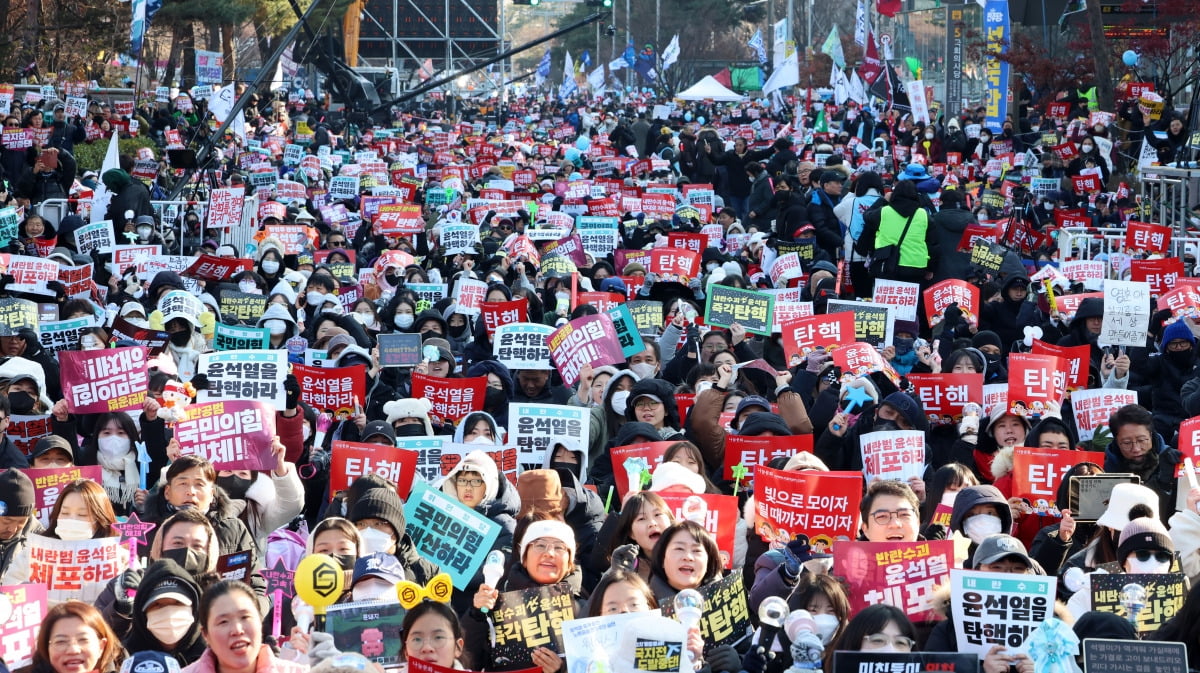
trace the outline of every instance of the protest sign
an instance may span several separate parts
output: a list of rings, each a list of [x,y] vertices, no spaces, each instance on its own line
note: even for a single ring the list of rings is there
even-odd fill
[[[455,498],[422,482],[417,482],[403,505],[407,531],[418,555],[439,566],[442,571],[449,574],[456,589],[465,590],[477,571],[482,565],[501,529],[501,525],[462,504]]]
[[[853,312],[855,323],[855,336],[857,341],[863,342],[879,348],[892,344],[895,315],[893,306],[866,303],[857,301],[831,300],[827,304],[827,313],[831,314],[841,312]]]
[[[287,350],[240,350],[235,351],[212,352],[200,354],[198,371],[205,373],[208,379],[208,387],[198,392],[198,402],[209,402],[229,400],[254,400],[272,405],[280,411],[286,407],[286,394],[284,384],[288,371]]]
[[[1170,227],[1146,222],[1131,221],[1126,225],[1125,240],[1126,251],[1167,255],[1169,251],[1172,231]]]
[[[818,348],[823,348],[828,352],[836,347],[854,343],[856,339],[855,333],[854,314],[849,312],[808,316],[786,321],[782,325],[782,343],[788,362],[794,366],[793,359],[806,357]]]
[[[900,673],[979,673],[981,665],[977,657],[967,654],[922,651],[918,652],[862,651],[839,651],[833,653],[833,668],[831,673]]]
[[[1099,427],[1107,427],[1111,414],[1121,407],[1137,403],[1137,391],[1129,390],[1105,388],[1101,389],[1077,390],[1071,394],[1071,405],[1078,437],[1081,442],[1090,441]],[[1181,442],[1183,436],[1181,427]],[[1103,460],[1097,464],[1103,465]]]
[[[1082,642],[1083,666],[1094,673],[1186,673],[1190,670],[1186,644],[1181,642],[1085,638]]]
[[[1036,355],[1047,355],[1058,357],[1064,367],[1064,373],[1066,377],[1066,390],[1072,393],[1087,388],[1088,384],[1089,367],[1091,359],[1091,347],[1088,343],[1073,347],[1061,346],[1034,339],[1031,352]]]
[[[63,284],[66,295],[71,298],[87,298],[96,287],[92,277],[94,267],[92,263],[76,266],[60,266],[59,270],[58,281]]]
[[[89,466],[82,466],[46,468],[25,468],[21,470],[34,484],[34,502],[37,517],[44,527],[49,527],[50,513],[64,487],[74,481],[81,479],[88,479],[102,484],[103,470],[98,464]]]
[[[1056,302],[1058,306],[1058,310],[1064,320],[1068,322],[1072,320],[1080,305],[1083,301],[1090,298],[1103,299],[1103,293],[1097,292],[1067,295],[1061,295],[1056,297]]]
[[[659,609],[646,612],[621,613],[604,616],[575,619],[562,623],[562,637],[565,653],[566,673],[587,673],[596,671],[595,664],[609,665],[616,658],[623,631],[630,627],[630,622],[644,618],[650,615],[661,615]],[[678,662],[674,668],[669,670],[678,671]]]
[[[101,413],[139,409],[144,402],[148,383],[148,351],[145,347],[136,346],[92,351],[63,351],[59,353],[61,382],[66,402],[71,413]]]
[[[899,430],[864,433],[859,436],[865,480],[868,484],[876,479],[893,480],[906,482],[913,477],[920,477],[925,471],[925,433],[917,430]]]
[[[211,191],[208,212],[208,221],[206,226],[210,229],[226,229],[231,230],[241,225],[245,196],[245,187],[233,187],[215,189]]]
[[[671,248],[657,248],[650,251],[649,260],[646,264],[647,271],[657,273],[661,281],[686,283],[700,273],[701,254],[687,250]]]
[[[859,526],[859,505],[862,495],[863,475],[855,472],[782,471],[760,466],[754,472],[755,511],[754,516],[755,531],[764,542],[785,544],[798,535],[807,535],[815,548],[833,549],[842,541],[856,539]]]
[[[1092,610],[1112,613],[1135,623],[1137,633],[1143,638],[1156,631],[1180,611],[1188,591],[1187,580],[1182,573],[1144,574],[1110,574],[1096,573],[1091,575]]]
[[[619,343],[611,317],[603,313],[578,318],[555,330],[546,340],[553,361],[566,385],[573,386],[578,380],[580,371],[585,364],[590,364],[594,368],[605,365],[617,364],[625,362],[625,357]]]
[[[525,369],[533,369],[542,370],[551,369],[550,350],[546,342],[555,329],[547,325],[532,323],[516,323],[498,327],[493,340],[493,353],[499,362],[508,367],[510,371]]]
[[[110,331],[112,339],[119,341],[132,341],[148,348],[151,357],[159,354],[165,349],[169,339],[169,334],[161,331],[139,328],[130,323],[122,317],[116,317],[113,322]]]
[[[648,479],[653,471],[661,462],[663,456],[668,448],[677,442],[663,441],[611,447],[610,454],[617,497],[622,501],[627,493],[641,491],[644,487],[643,478]],[[641,464],[644,460],[644,470]],[[607,493],[600,496],[606,497]]]
[[[895,320],[910,321],[917,321],[917,308],[920,297],[920,284],[882,279],[875,279],[872,301],[877,304],[893,306],[895,310],[894,314]]]
[[[411,333],[382,333],[377,336],[379,353],[379,364],[383,367],[414,367],[422,362],[422,340],[420,334]]]
[[[776,437],[768,436],[744,436],[733,434],[727,434],[724,455],[724,474],[730,479],[734,479],[734,467],[740,465],[753,472],[756,466],[766,465],[773,459],[779,457],[789,457],[799,452],[812,452],[813,440],[811,435],[797,435]]]
[[[76,541],[62,540],[41,535],[29,535],[26,542],[29,553],[29,584],[44,585],[48,589],[47,598],[54,603],[75,599],[93,603],[104,590],[109,582],[126,568],[129,556],[128,550],[122,546],[118,536]]]
[[[13,670],[18,670],[31,665],[36,647],[38,635],[43,618],[47,613],[49,608],[47,587],[43,585],[25,584],[19,585],[0,586],[0,594],[10,607],[4,616],[4,621],[0,625],[0,644],[4,649],[4,663]]]
[[[6,328],[14,332],[23,329],[30,329],[36,332],[39,328],[39,314],[38,305],[32,300],[9,297],[0,299],[0,334]]]
[[[647,347],[639,333],[633,318],[626,305],[620,304],[604,310],[612,319],[617,338],[623,354],[627,358],[644,351]]]
[[[212,255],[199,255],[181,275],[199,280],[212,281],[225,281],[242,272],[252,268],[253,260],[238,258],[225,258]]]
[[[1088,476],[1072,475],[1068,484],[1068,503],[1074,519],[1078,522],[1088,523],[1096,521],[1107,509],[1113,489],[1119,484],[1128,483],[1141,484],[1140,476],[1127,473],[1113,473],[1111,474],[1095,474]]]
[[[432,404],[434,413],[443,418],[457,421],[473,411],[482,411],[487,385],[487,376],[453,379],[416,373],[412,374],[412,398],[427,398]]]
[[[463,276],[455,282],[452,296],[456,299],[455,312],[470,316],[479,315],[487,290],[487,285],[484,281],[473,280]]]
[[[464,673],[464,669],[445,667],[413,657],[408,659],[406,663],[407,673]],[[540,667],[532,667],[510,672],[513,673],[537,673],[542,670]],[[481,673],[476,671],[466,671],[466,673]]]
[[[45,321],[41,322],[39,333],[39,341],[43,349],[52,353],[75,348],[79,345],[81,334],[94,326],[94,319],[89,317],[57,321]]]
[[[24,456],[30,456],[37,440],[52,433],[50,414],[38,415],[27,415],[15,414],[10,417],[6,432],[8,439],[14,443]]]
[[[448,255],[461,254],[476,254],[476,247],[479,243],[479,228],[472,224],[442,224],[440,228],[440,243]]]
[[[106,220],[83,225],[75,233],[78,252],[82,255],[89,255],[94,249],[102,252],[116,246],[112,221]]]
[[[712,648],[724,645],[731,645],[742,640],[751,628],[749,612],[742,573],[736,572],[702,586],[698,590],[704,599],[704,609],[699,625],[704,645],[704,652],[708,653]],[[665,601],[660,607],[664,616],[675,617],[674,602]]]
[[[980,240],[970,249],[970,264],[978,269],[987,273],[997,274],[1003,264],[1006,249],[998,243],[990,243]]]
[[[421,476],[432,483],[449,474],[452,469],[468,455],[475,451],[483,451],[496,463],[499,472],[514,485],[518,475],[517,449],[510,446],[487,446],[476,444],[465,444],[446,441],[442,443],[440,449],[422,449],[418,469]],[[432,469],[435,462],[439,466],[436,472]]]
[[[1093,290],[1100,290],[1106,277],[1106,266],[1103,261],[1093,260],[1070,260],[1062,262],[1059,266],[1060,272],[1072,281],[1083,283],[1085,288]]]
[[[12,291],[39,294],[53,294],[47,287],[47,283],[58,280],[59,266],[57,261],[21,255],[11,255],[8,259],[7,267],[3,271],[14,278],[6,287]]]
[[[292,372],[300,385],[300,399],[306,404],[320,411],[332,411],[338,418],[351,417],[364,406],[366,395],[366,365],[359,364],[347,367],[311,367],[306,365],[292,364]]]
[[[900,381],[899,377],[889,363],[883,359],[879,350],[873,345],[866,343],[854,343],[834,350],[832,354],[834,363],[841,369],[843,382],[857,377],[876,372],[881,372],[898,385]]]
[[[736,496],[716,494],[698,494],[685,490],[666,489],[658,491],[673,513],[676,521],[689,520],[700,525],[713,536],[721,553],[722,567],[728,570],[733,568],[736,523],[739,516],[738,500]]]
[[[342,441],[334,441],[331,450],[329,496],[331,500],[337,492],[347,489],[354,480],[366,474],[375,474],[397,485],[397,493],[403,498],[407,498],[412,487],[419,455],[418,451],[375,444],[370,444]]]
[[[409,283],[404,286],[415,293],[419,301],[424,301],[433,304],[439,301],[447,295],[447,284],[431,283]]]
[[[233,400],[189,405],[187,419],[176,423],[175,438],[179,441],[181,455],[201,455],[219,470],[273,470],[277,467],[275,458],[272,454],[272,445],[275,434],[275,410],[262,402],[243,400]]]
[[[950,570],[954,567],[954,542],[950,540],[922,541],[911,542],[867,542],[849,541],[839,542],[834,550],[833,575],[846,579],[852,616],[870,605],[885,604],[899,608],[914,621],[935,621],[939,619],[934,606],[934,591],[948,582]]]
[[[239,322],[248,323],[255,323],[264,313],[266,306],[266,296],[259,294],[254,294],[237,291],[222,291],[219,300],[219,307],[222,317],[236,317]]]
[[[944,318],[945,310],[952,304],[957,304],[968,324],[977,325],[981,303],[979,287],[964,280],[954,279],[949,279],[940,282],[926,289],[923,293],[925,311],[931,327],[938,325]]]
[[[372,661],[382,666],[395,667],[404,664],[404,639],[401,631],[406,610],[395,600],[394,591],[389,600],[366,600],[332,605],[327,608],[325,618],[325,632],[333,636],[333,645],[341,652],[358,652]]]
[[[135,267],[138,262],[146,256],[162,255],[161,245],[115,245],[112,250],[112,261],[107,266],[114,275],[121,275],[131,267]]]
[[[704,315],[705,324],[715,327],[729,327],[736,323],[741,325],[747,332],[767,336],[771,335],[774,299],[773,295],[756,291],[715,284],[708,286],[708,292]]]
[[[1146,331],[1149,325],[1151,288],[1147,282],[1106,280],[1104,286],[1104,312],[1101,332],[1097,342],[1109,345],[1145,347],[1147,335]]]
[[[1155,296],[1160,296],[1173,289],[1178,283],[1180,279],[1186,276],[1182,259],[1174,257],[1147,260],[1133,259],[1129,261],[1130,278],[1132,282],[1145,282],[1149,285],[1150,293]],[[1114,262],[1117,258],[1115,254],[1110,257],[1110,262]],[[1104,289],[1108,297],[1108,287],[1107,283]]]
[[[1015,575],[981,571],[951,570],[951,599],[952,613],[959,652],[976,654],[981,660],[993,646],[999,645],[1009,649],[1020,649],[1032,631],[1053,614],[1057,578],[1052,576],[1026,575]],[[1017,551],[1019,542],[1002,541]]]
[[[813,306],[813,302],[804,302],[782,301],[777,296],[773,311],[772,329],[773,333],[783,333],[783,324],[789,321],[804,317],[810,317],[814,315]]]
[[[1007,390],[1006,403],[1010,413],[1023,417],[1038,418],[1054,410],[1051,405],[1061,405],[1066,388],[1066,366],[1062,359],[1051,355],[1035,355],[1031,353],[1012,353],[1008,359],[1009,379]]]
[[[587,407],[515,402],[509,405],[510,444],[516,446],[521,470],[542,469],[547,463],[547,452],[560,445],[587,458],[589,450],[590,415]]]
[[[1012,494],[1028,501],[1031,507],[1040,514],[1058,516],[1057,496],[1058,490],[1066,473],[1079,463],[1090,462],[1100,466],[1104,465],[1104,452],[1097,452],[1025,447],[1015,447],[1013,454],[1013,481]]]
[[[519,298],[509,301],[489,302],[485,301],[481,305],[481,314],[489,341],[493,339],[497,328],[501,326],[526,322],[528,318],[528,301],[523,298]]]
[[[269,329],[244,326],[235,326],[217,322],[214,327],[213,348],[219,351],[268,349],[270,345],[270,336]]]
[[[1180,283],[1171,291],[1159,297],[1156,305],[1160,310],[1167,309],[1171,311],[1172,321],[1185,317],[1190,317],[1195,321],[1200,318],[1200,295],[1194,286]]]
[[[911,373],[906,376],[912,385],[932,426],[953,424],[961,420],[962,408],[969,402],[982,400],[983,374],[959,374],[947,373],[933,374]]]
[[[575,603],[568,583],[559,583],[526,589],[501,593],[495,608],[488,614],[494,628],[493,660],[505,660],[508,667],[532,664],[531,651],[544,646],[560,654],[564,651],[561,639],[562,623],[575,618]]]

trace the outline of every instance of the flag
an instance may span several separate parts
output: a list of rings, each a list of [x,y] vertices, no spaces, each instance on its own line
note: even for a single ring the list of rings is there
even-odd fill
[[[563,75],[563,79],[559,89],[559,99],[565,99],[577,92],[578,88],[575,78],[575,66],[568,50],[565,54],[565,58]]]
[[[855,31],[855,43],[861,46],[866,46],[867,41],[870,30],[869,19],[865,0],[858,0],[856,12]]]
[[[902,6],[901,0],[877,0],[876,9],[879,14],[890,17],[894,17],[901,10]]]
[[[130,52],[134,57],[139,56],[142,48],[143,40],[148,23],[147,14],[147,0],[132,0],[132,5],[130,43]]]
[[[729,67],[724,69],[713,75],[714,79],[727,88],[732,88],[732,81]]]
[[[99,182],[93,192],[90,219],[91,224],[104,220],[113,195],[104,185],[103,182]],[[105,157],[100,172],[102,176],[108,170],[120,168],[120,155],[118,142],[119,138],[119,133],[112,133],[110,138]]]
[[[636,53],[632,39],[628,39],[626,48],[623,53],[623,57],[628,67],[634,67],[636,62]]]
[[[761,90],[763,85],[762,74],[762,69],[758,67],[730,67],[731,83],[731,88],[735,91],[741,92]]]
[[[608,68],[610,72],[616,72],[626,67],[628,64],[623,56],[613,60],[608,64]]]
[[[844,71],[835,65],[832,69],[830,80],[830,85],[834,91],[834,102],[840,106],[851,98],[851,84]]]
[[[761,32],[761,28],[754,33],[748,44],[754,51],[760,63],[766,63],[768,59]]]
[[[849,78],[849,94],[850,98],[861,105],[865,105],[869,99],[864,85],[856,70],[851,70]]]
[[[591,63],[590,54],[590,50],[585,50],[576,66],[576,74],[581,74],[588,68],[590,68]]]
[[[821,109],[818,113],[816,120],[815,120],[813,129],[814,133],[829,133],[828,124],[825,110]]]
[[[762,91],[765,93],[770,93],[789,86],[794,86],[799,83],[798,60],[798,52],[794,52],[786,57],[780,67],[774,70],[770,77],[763,86]]]
[[[680,48],[678,34],[675,34],[670,42],[662,54],[662,70],[665,71],[673,64],[677,61],[680,54]]]
[[[841,68],[846,66],[844,52],[840,39],[840,34],[836,23],[832,28],[821,48],[821,52],[830,56],[837,67]]]
[[[905,57],[905,61],[907,66],[914,77],[914,79],[922,79],[922,68],[921,61],[914,57]]]
[[[423,82],[432,77],[434,73],[433,63],[431,58],[426,58],[418,72],[419,79]],[[549,75],[549,51],[548,49],[543,59],[546,65],[546,74]]]
[[[604,90],[605,86],[605,70],[603,64],[594,69],[588,76],[588,84],[594,94],[597,94]]]
[[[875,84],[883,68],[879,57],[874,38],[873,32],[869,32],[863,63],[859,66],[858,73],[861,77],[862,81],[869,87]]]
[[[653,84],[657,81],[658,75],[652,61],[646,59],[638,58],[634,67],[635,71],[644,79],[649,83]]]

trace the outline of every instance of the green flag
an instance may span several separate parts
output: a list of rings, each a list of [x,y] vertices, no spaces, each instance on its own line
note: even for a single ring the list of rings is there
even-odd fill
[[[922,66],[920,60],[914,57],[908,56],[910,57],[905,57],[906,64],[915,79],[922,79]]]
[[[835,23],[821,48],[821,52],[830,56],[838,68],[844,68],[846,65],[844,53],[837,25]]]

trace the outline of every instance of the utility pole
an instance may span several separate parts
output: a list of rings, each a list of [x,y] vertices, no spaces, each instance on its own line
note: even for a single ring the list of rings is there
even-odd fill
[[[1100,2],[1094,0],[1087,3],[1086,10],[1091,41],[1094,46],[1093,53],[1095,68],[1095,81],[1097,102],[1101,110],[1115,109],[1115,95],[1111,76],[1112,72],[1109,53],[1106,48],[1106,39],[1103,28],[1103,19]]]

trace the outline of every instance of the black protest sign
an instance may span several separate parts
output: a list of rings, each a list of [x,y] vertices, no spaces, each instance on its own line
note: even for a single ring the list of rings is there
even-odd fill
[[[1004,247],[997,243],[988,243],[982,240],[977,240],[971,251],[970,264],[978,269],[991,273],[998,273],[1003,263],[1006,251]]]
[[[0,335],[13,334],[22,329],[27,329],[37,332],[39,328],[39,306],[34,302],[26,299],[10,298],[0,299]]]
[[[839,300],[829,300],[827,307],[827,313],[854,312],[855,340],[859,342],[868,343],[878,348],[882,348],[892,342],[894,319],[894,307],[886,304],[876,304],[864,302]]]
[[[546,647],[560,654],[564,654],[561,623],[575,618],[575,605],[569,584],[560,583],[521,590],[502,593],[495,607],[489,614],[495,631],[492,655],[493,663],[498,667],[509,669],[533,666],[531,652],[538,647]]]
[[[749,610],[741,572],[735,572],[719,580],[710,583],[698,589],[704,599],[703,615],[699,625],[705,645],[705,653],[718,646],[735,644],[744,638],[751,627]],[[664,616],[675,617],[674,603],[668,603],[660,607]]]
[[[1189,669],[1186,644],[1180,642],[1127,640],[1088,638],[1082,641],[1082,651],[1085,669],[1090,673],[1188,673]]]
[[[420,334],[395,333],[397,334],[378,334],[379,359],[380,365],[384,367],[409,366],[414,367],[422,361],[422,342]]]
[[[658,301],[646,301],[640,300],[626,303],[625,306],[629,309],[639,333],[657,335],[657,331],[663,321],[663,303]]]
[[[774,296],[760,292],[715,284],[709,286],[704,319],[707,325],[717,327],[728,327],[737,322],[748,332],[768,336],[772,333]]]
[[[1092,610],[1113,613],[1128,620],[1132,611],[1136,620],[1136,631],[1143,636],[1158,629],[1181,609],[1187,592],[1184,575],[1180,573],[1142,574],[1095,574],[1091,574],[1092,600]]]
[[[835,651],[833,661],[833,673],[938,673],[977,673],[980,669],[980,661],[976,655],[947,652],[888,652],[866,651]]]
[[[265,311],[267,298],[263,295],[246,293],[238,291],[225,290],[221,292],[219,303],[220,310],[222,317],[236,317],[238,321],[246,323],[256,323]]]

